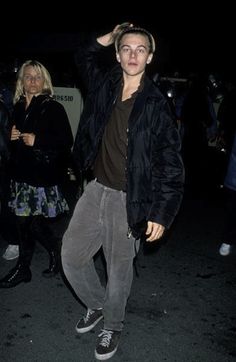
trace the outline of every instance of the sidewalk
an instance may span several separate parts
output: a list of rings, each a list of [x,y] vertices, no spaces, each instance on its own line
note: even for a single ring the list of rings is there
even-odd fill
[[[236,296],[236,250],[228,257],[219,256],[218,250],[220,243],[219,237],[222,224],[221,218],[222,214],[221,207],[204,201],[186,199],[167,239],[161,242],[159,247],[141,247],[137,262],[138,277],[134,272],[134,281],[130,298],[128,304],[125,325],[118,351],[111,361],[116,362],[232,362],[236,360],[236,310],[235,306]],[[46,279],[41,276],[41,271],[47,267],[47,254],[41,246],[37,245],[32,265],[32,282],[25,284],[21,284],[11,289],[0,289],[0,316],[1,324],[0,339],[1,343],[0,354],[0,361],[33,362],[94,362],[94,348],[97,334],[101,325],[96,326],[94,330],[86,334],[80,335],[75,332],[75,325],[85,310],[65,284],[61,275],[51,279]],[[0,277],[3,277],[8,270],[15,265],[15,261],[6,261],[0,257]],[[98,256],[96,263],[99,272],[103,276],[102,259]],[[1,256],[6,246],[4,241],[0,240]],[[62,232],[64,225],[60,224],[57,229]]]

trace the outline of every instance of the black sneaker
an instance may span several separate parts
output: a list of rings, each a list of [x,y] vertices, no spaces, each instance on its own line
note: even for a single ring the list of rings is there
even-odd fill
[[[102,309],[98,309],[92,310],[94,309],[88,309],[87,312],[86,316],[80,319],[77,324],[75,330],[79,333],[85,333],[93,329],[100,320],[103,319]]]
[[[116,353],[118,346],[121,333],[120,331],[114,331],[110,330],[102,329],[100,334],[98,335],[96,348],[95,351],[95,358],[99,360],[106,360],[110,358]]]

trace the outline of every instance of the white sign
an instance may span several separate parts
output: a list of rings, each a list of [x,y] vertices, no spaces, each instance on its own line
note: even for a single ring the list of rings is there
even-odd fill
[[[63,105],[67,113],[70,123],[74,139],[76,134],[79,122],[83,107],[83,101],[81,93],[79,89],[75,88],[58,87],[54,87],[54,99]]]

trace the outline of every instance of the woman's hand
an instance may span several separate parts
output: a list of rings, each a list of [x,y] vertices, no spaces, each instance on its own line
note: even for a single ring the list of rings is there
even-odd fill
[[[29,146],[33,146],[35,141],[35,134],[31,133],[22,133],[21,136],[20,136],[25,144],[25,145]]]
[[[12,128],[11,133],[11,139],[12,141],[19,140],[20,136],[21,136],[21,132],[17,129],[16,128],[15,124]]]

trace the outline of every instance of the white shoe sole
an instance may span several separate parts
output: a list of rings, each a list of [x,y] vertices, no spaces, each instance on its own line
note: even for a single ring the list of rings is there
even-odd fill
[[[219,252],[221,256],[228,256],[231,252],[232,246],[228,244],[229,245],[224,244],[220,247]]]
[[[87,327],[81,328],[77,328],[77,325],[75,328],[76,332],[80,334],[82,334],[88,332],[94,328],[99,322],[99,321],[103,319],[103,315],[99,317],[94,323]]]

